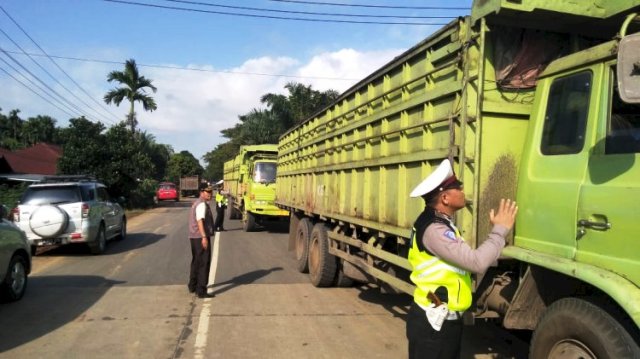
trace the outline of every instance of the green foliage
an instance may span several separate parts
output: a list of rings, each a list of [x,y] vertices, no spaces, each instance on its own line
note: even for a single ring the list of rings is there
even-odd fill
[[[140,136],[132,136],[124,123],[113,126],[106,131],[101,123],[93,123],[83,118],[70,120],[70,127],[63,131],[63,135],[66,141],[63,147],[63,154],[58,163],[58,168],[61,174],[85,174],[92,175],[109,187],[111,194],[117,197],[122,196],[127,199],[127,205],[131,208],[137,208],[148,205],[145,196],[146,192],[139,188],[140,182],[152,179],[155,167],[151,160],[148,149],[152,148],[149,137],[142,141]],[[148,199],[152,201],[153,190]]]
[[[21,182],[17,184],[0,184],[0,205],[6,205],[10,210],[16,206],[20,198],[24,192],[27,187],[30,183]]]
[[[126,199],[126,208],[149,208],[153,207],[154,203],[153,198],[158,185],[158,181],[151,179],[145,179],[140,181],[136,187],[129,193],[129,197],[125,197]]]
[[[240,122],[233,127],[220,131],[229,141],[220,145],[203,156],[207,166],[205,172],[210,179],[222,179],[223,163],[234,157],[241,145],[273,143],[278,143],[279,137],[291,127],[299,124],[312,115],[326,107],[340,95],[334,90],[320,92],[312,89],[310,85],[306,85],[295,83],[288,83],[285,87],[289,95],[275,94],[270,93],[262,96],[261,102],[267,105],[267,109],[252,109],[249,113],[239,116]]]
[[[42,116],[30,117],[24,124],[22,130],[22,135],[26,146],[31,146],[41,142],[48,143],[53,143],[56,133],[55,120],[48,116]]]
[[[71,119],[69,127],[62,130],[61,135],[65,143],[63,146],[63,154],[58,163],[58,172],[61,174],[79,174],[99,176],[101,167],[109,157],[105,145],[106,139],[102,133],[106,127],[101,123],[94,123],[81,116],[80,118]]]
[[[127,123],[129,124],[131,132],[135,134],[135,128],[137,124],[136,116],[134,110],[134,106],[135,102],[140,102],[143,106],[143,110],[152,112],[158,108],[153,98],[145,93],[146,87],[155,93],[158,89],[152,84],[152,80],[146,78],[139,73],[136,63],[134,59],[130,59],[126,61],[124,71],[113,71],[108,74],[107,79],[110,82],[114,81],[124,86],[108,91],[104,97],[105,103],[109,104],[113,102],[117,107],[126,98],[131,106],[127,118]]]
[[[216,146],[214,150],[207,153],[203,156],[204,160],[208,165],[205,171],[205,177],[215,181],[219,180],[223,178],[223,163],[235,157],[239,150],[239,145],[237,145],[231,141]]]
[[[174,154],[171,156],[167,164],[166,178],[167,180],[178,184],[180,177],[197,175],[200,176],[204,173],[204,170],[196,158],[188,151],[181,151],[180,153]]]

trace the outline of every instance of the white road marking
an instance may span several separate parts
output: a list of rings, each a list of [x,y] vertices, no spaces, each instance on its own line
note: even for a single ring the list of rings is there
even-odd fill
[[[200,314],[196,337],[194,347],[194,359],[200,359],[205,358],[205,352],[207,341],[210,315],[211,311],[211,299],[207,298],[203,300],[203,305]],[[220,236],[220,232],[215,232],[214,243],[212,250],[213,251],[211,261],[212,261],[209,276],[209,282],[207,287],[215,285],[215,276],[218,264],[218,259]]]

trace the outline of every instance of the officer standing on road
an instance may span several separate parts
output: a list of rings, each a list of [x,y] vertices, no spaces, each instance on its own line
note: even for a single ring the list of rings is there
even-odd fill
[[[413,227],[411,240],[412,244],[408,256],[409,261],[413,269],[410,277],[415,286],[414,299],[407,317],[406,332],[409,345],[409,358],[459,358],[463,324],[461,314],[470,307],[472,302],[471,273],[483,273],[497,260],[505,243],[505,237],[513,226],[518,209],[515,202],[502,199],[496,214],[492,208],[489,216],[493,227],[487,239],[475,250],[465,243],[458,230],[453,223],[453,216],[456,211],[465,207],[465,200],[462,183],[456,177],[448,160],[444,160],[439,167],[411,192],[410,197],[422,197],[426,204],[424,211],[419,215]]]
[[[224,214],[227,207],[228,200],[226,196],[222,194],[222,189],[223,188],[219,187],[215,199],[216,204],[216,208],[215,231],[224,231],[223,223],[224,221]]]
[[[211,200],[213,190],[211,186],[205,183],[201,183],[199,187],[200,196],[193,204],[190,211],[189,224],[189,234],[192,256],[190,271],[190,277],[188,285],[189,291],[196,294],[199,298],[208,298],[213,297],[213,294],[208,294],[207,291],[208,280],[211,262],[211,243],[210,238],[214,233],[214,228],[213,217],[209,203]]]

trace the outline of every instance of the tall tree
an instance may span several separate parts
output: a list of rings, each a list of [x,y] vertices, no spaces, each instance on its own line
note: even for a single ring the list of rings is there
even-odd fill
[[[166,177],[171,181],[177,183],[179,182],[180,177],[185,176],[197,175],[199,176],[203,174],[204,170],[196,158],[188,151],[182,151],[179,153],[173,154],[169,160],[167,166],[167,173]]]
[[[158,108],[153,97],[146,94],[146,88],[150,89],[155,93],[158,89],[152,85],[152,80],[146,78],[140,75],[136,63],[134,59],[130,59],[126,61],[124,71],[113,71],[108,74],[107,79],[110,82],[115,81],[124,86],[112,89],[104,97],[104,101],[108,104],[115,103],[118,107],[125,98],[130,102],[130,109],[127,118],[127,122],[133,134],[138,123],[134,109],[134,103],[139,101],[142,105],[144,110],[152,112]]]
[[[55,126],[56,120],[48,116],[37,115],[39,116],[29,118],[24,124],[22,130],[22,135],[27,146],[30,146],[40,142],[53,143],[56,131]]]
[[[300,124],[307,118],[328,105],[333,101],[338,98],[339,94],[336,90],[329,90],[322,92],[312,89],[312,85],[307,85],[291,82],[285,85],[285,89],[288,91],[288,95],[275,94],[271,93],[266,94],[261,97],[261,102],[267,105],[270,110],[282,121],[285,129]]]
[[[288,95],[268,93],[261,97],[261,102],[267,105],[267,109],[252,109],[249,113],[239,116],[240,122],[233,127],[221,130],[223,137],[230,139],[226,143],[219,145],[213,150],[204,155],[203,159],[207,164],[206,173],[215,179],[222,177],[223,163],[233,157],[241,145],[273,143],[277,143],[280,136],[291,127],[301,123],[310,116],[327,106],[339,96],[338,91],[330,90],[322,92],[313,90],[311,86],[295,83],[289,83],[284,87],[288,91]]]
[[[63,148],[63,153],[58,162],[58,170],[60,174],[76,175],[80,174],[93,175],[100,178],[102,170],[106,161],[110,156],[106,149],[106,140],[103,133],[105,126],[100,122],[94,123],[82,117],[69,120],[69,126],[61,131],[61,137],[64,143]]]

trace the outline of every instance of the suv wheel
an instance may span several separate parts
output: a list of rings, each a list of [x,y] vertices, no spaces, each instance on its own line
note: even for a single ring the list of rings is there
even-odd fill
[[[105,234],[104,225],[101,225],[98,231],[98,233],[95,241],[89,244],[89,247],[92,254],[103,254],[106,248],[106,238]]]

